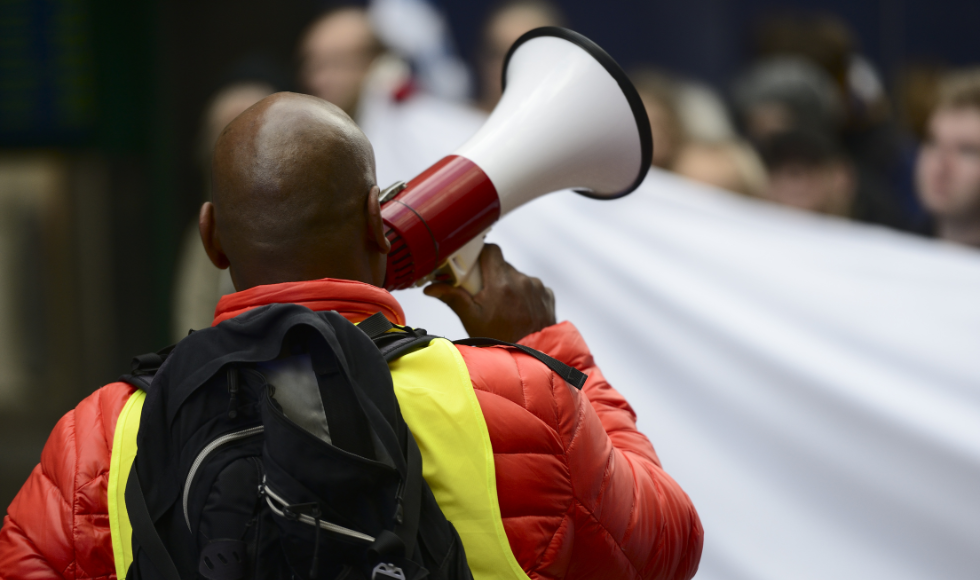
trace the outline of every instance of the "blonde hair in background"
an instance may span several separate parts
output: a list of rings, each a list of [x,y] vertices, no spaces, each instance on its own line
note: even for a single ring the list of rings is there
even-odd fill
[[[739,173],[742,177],[743,187],[739,193],[753,197],[763,197],[768,187],[768,175],[763,163],[753,147],[744,141],[736,140],[724,142],[720,142],[728,151],[738,169]]]
[[[721,141],[699,141],[689,142],[679,154],[674,169],[677,173],[688,178],[747,196],[761,198],[765,196],[768,186],[768,174],[763,163],[754,149],[743,140],[723,140]]]
[[[675,84],[668,75],[651,68],[642,68],[631,72],[630,77],[645,107],[650,124],[654,143],[652,164],[657,167],[668,168],[673,164],[688,138],[678,112],[678,104]]]

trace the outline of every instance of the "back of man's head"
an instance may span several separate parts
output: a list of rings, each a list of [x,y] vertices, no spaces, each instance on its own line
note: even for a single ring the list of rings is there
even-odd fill
[[[337,107],[315,97],[290,93],[277,93],[258,102],[231,122],[216,142],[213,161],[213,201],[201,209],[201,237],[213,262],[220,267],[230,266],[236,288],[240,290],[257,285],[329,277],[353,279],[378,284],[384,280],[384,253],[368,215],[377,204],[373,154],[369,141],[347,115]]]

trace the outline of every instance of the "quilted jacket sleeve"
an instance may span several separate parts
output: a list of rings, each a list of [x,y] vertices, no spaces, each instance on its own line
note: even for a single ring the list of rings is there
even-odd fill
[[[134,388],[123,383],[113,383],[93,393],[60,420],[53,430],[42,452],[41,459],[9,507],[0,534],[0,578],[5,580],[66,578],[74,579],[115,578],[107,511],[107,477],[116,418]]]
[[[576,536],[575,553],[586,553],[584,558],[569,565],[570,576],[578,569],[586,577],[590,559],[603,552],[611,541],[617,547],[607,555],[614,560],[624,557],[629,563],[620,563],[638,577],[677,580],[692,578],[697,570],[703,543],[703,532],[699,518],[689,498],[676,482],[663,470],[651,443],[636,427],[636,415],[628,403],[605,379],[593,359],[582,337],[571,323],[566,322],[545,329],[521,340],[526,345],[544,352],[588,374],[589,378],[581,393],[577,416],[565,419],[559,429],[569,438],[566,448],[574,492],[581,512],[575,523],[583,533],[592,528],[591,534],[606,541],[596,541],[593,546],[582,545]]]

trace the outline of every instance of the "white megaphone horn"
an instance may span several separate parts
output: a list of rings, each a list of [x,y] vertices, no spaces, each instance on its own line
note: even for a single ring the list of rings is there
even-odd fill
[[[486,232],[494,222],[530,200],[554,191],[572,188],[581,194],[598,199],[612,199],[624,196],[638,187],[649,169],[653,146],[649,122],[637,91],[617,63],[595,43],[573,31],[551,26],[530,31],[516,41],[505,57],[502,98],[482,128],[469,141],[407,183],[398,182],[382,193],[382,215],[392,247],[388,256],[385,288],[404,289],[436,272],[475,294],[482,286],[478,259]]]

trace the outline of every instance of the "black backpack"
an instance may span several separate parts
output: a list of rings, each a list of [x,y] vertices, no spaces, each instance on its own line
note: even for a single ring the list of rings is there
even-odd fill
[[[422,475],[421,454],[399,410],[387,363],[432,341],[425,331],[393,326],[380,313],[355,326],[335,312],[315,312],[294,304],[274,304],[249,311],[214,327],[195,332],[170,349],[135,358],[133,372],[122,379],[147,391],[137,438],[138,452],[125,489],[126,504],[133,530],[133,561],[126,578],[176,580],[204,577],[210,580],[295,579],[472,579],[459,535],[443,514]],[[578,388],[585,382],[584,374],[525,346],[513,345],[538,358]],[[501,343],[487,339],[459,341],[476,346]]]

